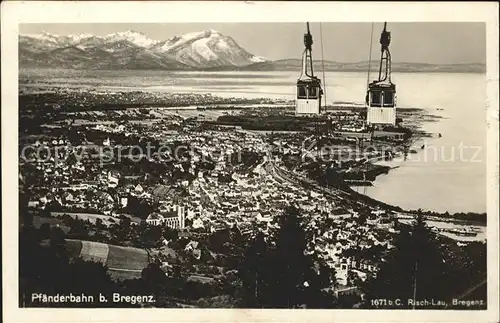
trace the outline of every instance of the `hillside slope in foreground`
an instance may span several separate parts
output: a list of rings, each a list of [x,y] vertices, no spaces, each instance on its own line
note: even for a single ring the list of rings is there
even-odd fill
[[[72,257],[80,257],[85,260],[90,261],[100,262],[108,267],[108,271],[113,279],[129,279],[140,278],[142,270],[148,265],[149,261],[147,250],[137,248],[112,245],[91,241],[67,239],[66,247],[71,258]]]

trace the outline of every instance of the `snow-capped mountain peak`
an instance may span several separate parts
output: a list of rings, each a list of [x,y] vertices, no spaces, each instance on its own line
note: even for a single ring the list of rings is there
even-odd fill
[[[219,32],[213,29],[206,29],[208,30],[193,32],[187,33],[180,36],[180,38],[187,40],[192,40],[192,39],[209,37],[213,35],[221,35]]]
[[[92,34],[86,33],[82,33],[78,34],[72,34],[67,36],[71,41],[75,43],[80,41],[86,39],[94,37]]]
[[[113,33],[103,37],[105,39],[109,41],[113,41],[126,40],[130,42],[139,47],[147,48],[159,43],[159,41],[150,39],[143,33],[132,30],[127,30],[129,31]]]
[[[212,28],[207,30],[187,33],[182,35],[173,37],[155,46],[154,50],[158,52],[165,53],[173,56],[179,61],[185,64],[198,67],[229,66],[238,66],[252,64],[252,63],[266,61],[264,58],[258,57],[248,53],[242,48],[230,37],[224,35]]]
[[[38,34],[29,34],[23,35],[30,38],[36,39],[40,41],[45,41],[55,43],[57,43],[60,37],[60,36],[43,31],[42,33]]]
[[[163,45],[158,49],[162,51],[166,52],[176,47],[182,46],[183,44],[204,38],[208,38],[214,36],[219,36],[220,34],[216,30],[210,29],[209,30],[194,32],[187,33],[179,36],[175,36],[165,41]]]

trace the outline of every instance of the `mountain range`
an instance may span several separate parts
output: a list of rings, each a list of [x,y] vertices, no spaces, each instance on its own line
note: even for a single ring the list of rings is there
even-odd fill
[[[95,36],[87,33],[74,35],[60,36],[44,32],[39,34],[23,34],[19,36],[19,67],[86,69],[122,70],[127,69],[180,70],[253,71],[299,71],[301,67],[301,59],[286,59],[272,61],[260,56],[253,55],[241,47],[233,38],[224,35],[212,29],[189,33],[170,38],[166,40],[154,40],[139,32],[131,30],[111,34],[104,36]],[[485,72],[485,64],[458,64],[442,65],[419,63],[400,63],[392,62],[392,70],[396,72]],[[317,71],[368,71],[369,62],[344,63],[316,60],[314,66]],[[378,61],[373,61],[370,68],[375,71],[378,66]]]
[[[95,36],[88,34],[61,36],[45,33],[19,36],[19,63],[21,67],[42,67],[88,69],[155,69],[178,70],[207,68],[223,66],[242,66],[265,61],[267,59],[250,54],[238,45],[235,40],[214,30],[208,30],[181,35],[163,41],[153,40],[139,32],[131,30],[102,36]]]

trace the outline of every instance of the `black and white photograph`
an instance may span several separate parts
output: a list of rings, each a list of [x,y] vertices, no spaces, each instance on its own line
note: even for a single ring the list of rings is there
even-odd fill
[[[3,244],[3,251],[16,242],[16,295],[12,303],[19,309],[136,309],[139,313],[153,309],[287,309],[290,316],[300,310],[375,310],[424,310],[456,313],[498,313],[498,281],[498,243],[498,155],[498,139],[489,140],[493,126],[498,136],[498,71],[489,72],[488,24],[484,21],[403,20],[394,15],[365,15],[372,19],[321,19],[306,12],[295,14],[290,21],[227,21],[221,20],[151,21],[59,21],[55,18],[18,23],[15,38],[16,79],[11,79],[15,106],[2,105],[13,117],[8,121],[2,115],[2,146],[9,140],[11,162],[7,170],[3,159],[1,172],[14,179],[13,185],[2,184],[2,191],[10,190],[8,200],[11,241]],[[487,89],[493,79],[496,83],[495,99]],[[9,133],[4,132],[4,124],[10,123]]]

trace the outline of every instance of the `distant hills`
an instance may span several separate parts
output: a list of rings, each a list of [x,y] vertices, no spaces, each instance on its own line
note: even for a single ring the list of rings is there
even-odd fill
[[[132,30],[110,34],[105,36],[96,36],[89,34],[84,34],[61,36],[47,33],[24,35],[19,35],[19,67],[122,70],[127,69],[180,70],[239,71],[297,71],[301,69],[301,59],[287,59],[272,61],[265,58],[251,54],[241,47],[233,38],[224,35],[212,29],[203,31],[190,33],[173,37],[166,40],[155,40],[148,38],[145,34]],[[486,69],[485,64],[455,64],[443,65],[420,63],[412,63],[392,62],[392,68],[393,72],[445,72],[484,73]],[[367,72],[369,61],[350,63],[343,63],[325,60],[324,65],[324,71],[352,71]],[[323,65],[322,61],[316,61],[313,67],[318,71],[323,71]],[[371,68],[375,72],[378,68],[378,61],[372,61]]]
[[[392,62],[392,72],[443,72],[466,73],[483,73],[487,70],[485,64],[474,63],[470,64],[436,64],[418,63],[396,62]],[[226,66],[209,68],[208,70],[220,70],[261,71],[300,71],[302,62],[300,59],[286,59],[282,60],[261,62],[239,67],[232,67]],[[327,71],[365,72],[369,69],[374,72],[378,71],[379,67],[379,61],[372,61],[371,66],[368,61],[345,63],[324,60],[324,70]],[[323,62],[320,60],[314,62],[313,67],[315,71],[323,71]]]

